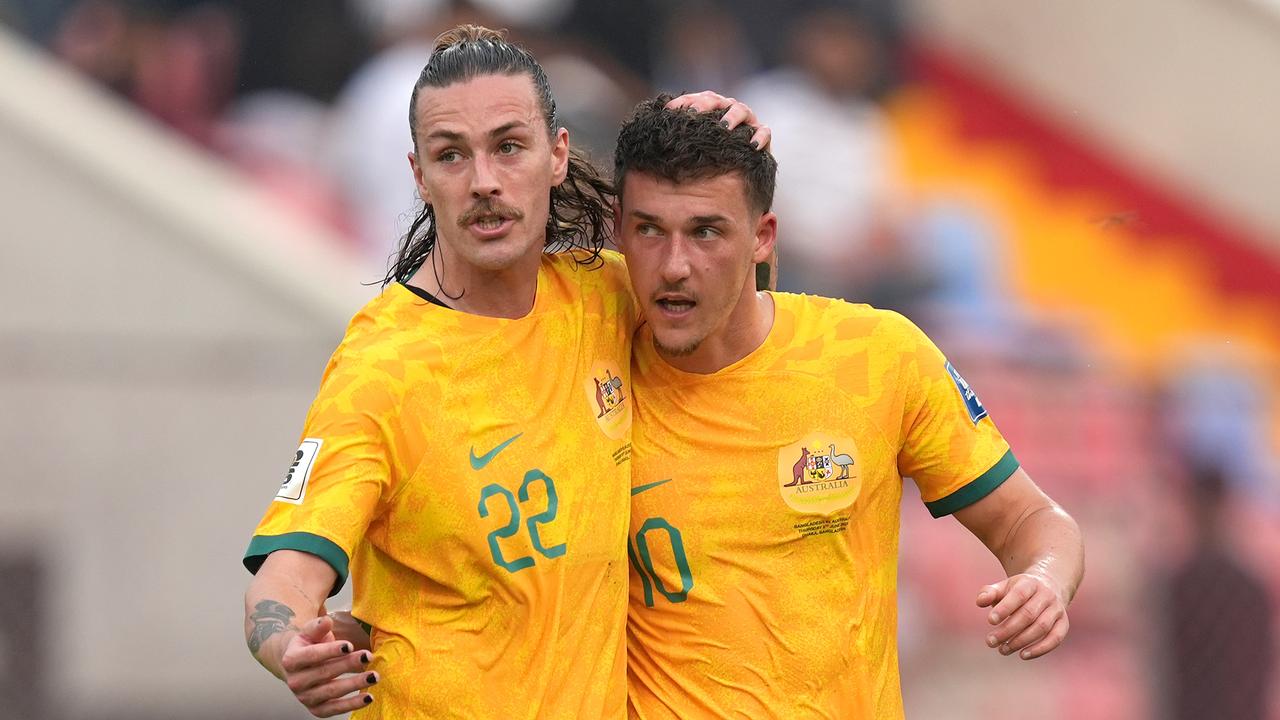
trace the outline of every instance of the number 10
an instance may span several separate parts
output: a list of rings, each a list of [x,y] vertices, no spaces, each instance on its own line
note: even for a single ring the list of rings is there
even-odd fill
[[[646,520],[635,535],[634,544],[628,538],[628,555],[642,581],[646,607],[654,607],[654,588],[671,603],[685,602],[694,584],[681,533],[664,518],[654,517]],[[647,535],[651,531],[661,529],[667,536],[681,581],[681,588],[677,591],[673,592],[666,587],[653,564]]]

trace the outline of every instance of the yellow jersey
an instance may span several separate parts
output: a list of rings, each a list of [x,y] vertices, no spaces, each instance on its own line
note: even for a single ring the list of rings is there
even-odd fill
[[[896,582],[902,477],[912,477],[934,516],[950,513],[985,496],[1014,472],[1018,465],[976,396],[933,343],[902,315],[825,298],[774,293],[775,321],[763,345],[736,363],[713,374],[690,374],[673,368],[657,355],[646,327],[637,332],[633,360],[636,406],[629,553],[632,566],[628,635],[630,716],[639,719],[762,718],[898,719],[903,717],[896,645]]]
[[[243,561],[254,572],[272,550],[291,549],[317,554],[337,571],[336,593],[351,572],[354,615],[369,624],[380,677],[374,704],[356,713],[358,718],[620,718],[625,716],[626,531],[629,505],[631,400],[629,357],[636,312],[620,256],[606,251],[602,268],[580,267],[569,253],[543,256],[532,311],[520,320],[467,315],[429,302],[404,285],[392,284],[355,316],[326,370],[288,475],[256,531]]]

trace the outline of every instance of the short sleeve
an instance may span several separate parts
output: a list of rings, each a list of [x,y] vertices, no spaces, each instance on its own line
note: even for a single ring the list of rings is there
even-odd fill
[[[258,526],[242,560],[249,571],[256,573],[271,552],[288,549],[311,553],[326,561],[338,575],[331,596],[345,584],[352,552],[364,536],[382,497],[386,495],[393,465],[395,413],[399,394],[393,381],[358,358],[334,356],[306,420],[302,441],[287,471],[285,479]]]
[[[898,315],[900,326],[897,340],[901,342],[899,376],[905,387],[902,438],[898,461],[900,475],[914,479],[929,511],[935,518],[950,514],[983,498],[1007,479],[1019,467],[1018,462],[974,391],[931,340],[911,322]]]

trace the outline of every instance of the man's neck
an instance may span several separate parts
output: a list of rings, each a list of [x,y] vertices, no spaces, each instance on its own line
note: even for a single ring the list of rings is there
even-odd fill
[[[774,302],[770,293],[751,290],[742,297],[722,327],[715,331],[704,340],[693,353],[685,356],[672,356],[659,352],[667,363],[682,371],[700,374],[711,374],[730,366],[758,349],[768,337],[774,323]]]
[[[488,317],[516,319],[526,316],[532,310],[536,297],[538,272],[541,261],[541,253],[533,254],[510,267],[497,271],[488,271],[463,263],[447,263],[433,252],[427,256],[422,265],[407,283],[434,295],[451,308],[460,312]]]

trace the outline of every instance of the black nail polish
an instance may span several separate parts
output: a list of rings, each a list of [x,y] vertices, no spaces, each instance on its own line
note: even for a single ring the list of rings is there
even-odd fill
[[[364,695],[363,703],[366,705],[370,704],[373,700],[373,697],[370,695],[366,695],[365,697]]]
[[[759,150],[760,148],[758,141],[752,140],[750,143],[753,148],[754,149]]]
[[[348,654],[353,650],[349,644],[344,644],[341,649],[343,654]]]
[[[368,664],[371,660],[371,659],[368,653],[363,653],[360,660],[362,664]]]
[[[727,129],[729,128],[729,124],[726,120],[721,120],[720,122],[719,120],[719,125],[724,128]]]
[[[366,677],[367,684],[372,685],[377,684],[377,679],[376,674],[371,673]]]

